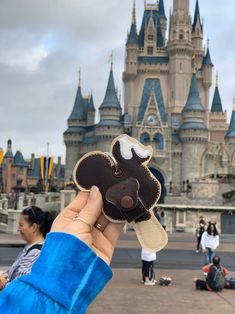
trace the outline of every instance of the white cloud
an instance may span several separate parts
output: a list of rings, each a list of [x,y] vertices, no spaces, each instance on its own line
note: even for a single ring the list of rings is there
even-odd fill
[[[1,51],[0,56],[0,58],[1,62],[9,66],[14,67],[21,67],[28,71],[34,71],[38,69],[41,62],[48,56],[48,52],[47,51],[43,45],[40,44],[36,46],[26,50],[21,50]]]

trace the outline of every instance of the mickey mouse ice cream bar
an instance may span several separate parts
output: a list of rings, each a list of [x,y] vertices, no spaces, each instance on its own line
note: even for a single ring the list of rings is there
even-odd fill
[[[136,232],[139,241],[142,247],[151,252],[155,252],[161,250],[167,243],[168,239],[165,231],[153,214],[152,210],[159,198],[161,193],[161,185],[146,166],[152,157],[152,150],[151,146],[145,146],[133,138],[123,134],[113,140],[111,148],[111,153],[107,153],[98,151],[94,151],[86,154],[79,160],[74,169],[74,180],[79,189],[85,191],[89,191],[93,185],[98,186],[103,198],[103,213],[110,221],[118,223],[128,222],[132,225]]]

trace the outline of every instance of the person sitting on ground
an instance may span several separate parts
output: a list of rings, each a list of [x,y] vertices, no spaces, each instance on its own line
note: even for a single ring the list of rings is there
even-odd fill
[[[113,223],[107,220],[101,212],[102,208],[102,197],[97,187],[93,186],[90,192],[80,192],[76,198],[59,214],[53,223],[51,231],[47,236],[41,254],[33,266],[31,273],[15,279],[0,293],[0,313],[9,314],[15,313],[34,314],[56,313],[57,314],[82,314],[86,313],[88,307],[112,276],[112,272],[109,266],[118,237],[123,228],[123,224]]]
[[[31,206],[24,209],[20,215],[18,231],[20,232],[22,239],[26,241],[26,245],[23,250],[18,256],[13,264],[5,273],[1,274],[0,279],[0,290],[2,290],[6,285],[14,279],[30,272],[33,264],[39,256],[46,235],[49,231],[51,227],[53,220],[53,216],[47,212],[42,211],[42,209],[36,206]]]
[[[149,252],[142,248],[141,251],[142,269],[142,278],[144,285],[155,285],[156,283],[154,269],[154,262],[156,259],[156,252]]]
[[[212,264],[204,266],[203,269],[204,273],[208,273],[207,274],[206,280],[202,280],[197,278],[194,278],[195,286],[196,284],[196,289],[211,291],[221,291],[225,286],[225,276],[228,274],[228,270],[220,265],[220,257],[218,256],[214,256],[212,262]]]

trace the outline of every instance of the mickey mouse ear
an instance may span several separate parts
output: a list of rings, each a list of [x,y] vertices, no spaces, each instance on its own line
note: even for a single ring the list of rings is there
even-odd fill
[[[150,211],[151,217],[149,220],[143,221],[136,223],[132,222],[131,224],[135,231],[138,239],[142,247],[146,250],[150,252],[157,252],[164,248],[168,241],[168,237],[167,234],[159,222],[151,212]]]

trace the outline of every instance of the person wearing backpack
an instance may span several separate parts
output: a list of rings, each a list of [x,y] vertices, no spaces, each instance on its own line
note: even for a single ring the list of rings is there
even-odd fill
[[[219,237],[215,222],[209,222],[209,224],[206,231],[202,234],[201,240],[201,244],[202,250],[205,254],[205,258],[204,265],[207,265],[211,263],[212,263],[213,256],[214,258],[216,248],[219,246]]]
[[[3,290],[6,285],[14,279],[25,274],[30,273],[32,266],[39,256],[43,245],[46,234],[48,233],[51,227],[53,220],[53,216],[47,212],[45,212],[40,208],[36,206],[30,206],[23,210],[20,216],[18,229],[21,235],[22,239],[26,241],[26,244],[22,252],[21,251],[15,261],[9,269],[4,273],[0,275],[0,290]]]
[[[225,288],[225,277],[228,273],[228,270],[220,265],[220,257],[218,256],[214,256],[212,260],[212,264],[204,266],[203,271],[208,274],[207,275],[206,280],[202,280],[197,278],[194,278],[195,286],[196,284],[196,289],[202,290],[213,291],[222,291],[223,288]]]

